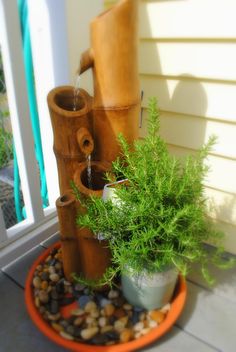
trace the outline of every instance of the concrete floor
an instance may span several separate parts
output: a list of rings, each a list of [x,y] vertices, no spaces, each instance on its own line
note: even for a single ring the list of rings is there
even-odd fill
[[[141,350],[147,352],[212,352],[216,351],[229,352],[236,352],[236,268],[228,271],[221,271],[215,270],[215,274],[218,279],[218,283],[213,289],[209,290],[196,270],[187,280],[188,292],[187,303],[181,316],[174,327],[163,338]],[[30,319],[25,308],[24,297],[24,285],[28,270],[37,256],[41,253],[51,244],[58,239],[58,235],[55,235],[32,250],[4,269],[0,273],[0,352],[65,352],[66,350],[54,344],[38,331]]]

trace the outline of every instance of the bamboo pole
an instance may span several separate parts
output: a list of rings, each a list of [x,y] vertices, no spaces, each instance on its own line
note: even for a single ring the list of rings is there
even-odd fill
[[[60,193],[62,196],[70,186],[70,181],[72,181],[78,163],[85,160],[88,155],[92,153],[94,146],[93,132],[92,129],[92,98],[82,89],[80,89],[77,99],[77,103],[75,107],[75,111],[73,111],[74,105],[74,88],[69,86],[64,86],[53,89],[48,95],[48,103],[54,136],[54,152],[56,157],[58,170]]]
[[[107,268],[111,263],[111,256],[110,251],[108,247],[108,242],[103,240],[99,240],[89,229],[85,228],[78,228],[77,236],[80,252],[81,266],[83,275],[86,279],[95,280],[100,279],[105,272]],[[91,195],[101,197],[103,193],[103,188],[105,184],[104,177],[104,173],[110,170],[110,164],[103,162],[91,162],[92,178],[92,184],[94,189],[88,189],[87,170],[87,163],[80,163],[76,171],[74,178],[75,183],[82,197],[87,197]],[[86,211],[79,204],[78,209],[78,213],[83,213]]]
[[[59,222],[60,239],[61,241],[62,253],[63,267],[65,276],[68,281],[72,281],[71,274],[74,273],[78,274],[81,270],[80,257],[78,249],[77,234],[77,230],[75,221],[77,209],[75,196],[69,191],[57,199],[56,204]]]
[[[91,67],[93,70],[94,88],[93,121],[94,131],[96,131],[95,140],[96,147],[94,152],[95,160],[113,161],[118,156],[120,149],[117,139],[118,134],[121,133],[126,137],[129,143],[131,143],[138,138],[138,121],[140,113],[140,90],[138,70],[138,0],[122,0],[116,6],[97,17],[92,21],[90,26],[91,38],[91,48],[82,54],[80,66],[80,73],[82,73]]]

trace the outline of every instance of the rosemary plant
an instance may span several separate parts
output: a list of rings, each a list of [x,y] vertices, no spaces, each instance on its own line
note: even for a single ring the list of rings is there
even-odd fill
[[[207,269],[210,260],[219,265],[223,249],[219,244],[223,234],[215,229],[206,216],[206,199],[204,195],[203,181],[208,171],[205,160],[215,142],[214,136],[195,154],[182,159],[177,158],[169,153],[166,143],[159,135],[160,122],[156,99],[151,99],[149,107],[148,134],[143,140],[136,140],[132,148],[127,142],[123,136],[118,136],[122,151],[120,156],[113,162],[112,181],[123,178],[128,180],[128,186],[124,184],[116,188],[116,195],[119,199],[119,203],[113,204],[111,199],[105,202],[100,198],[92,197],[86,200],[79,199],[87,209],[87,213],[79,215],[77,219],[77,224],[82,227],[89,227],[95,234],[101,233],[108,242],[112,255],[112,265],[100,283],[109,282],[117,272],[125,272],[127,267],[132,268],[133,272],[140,273],[144,269],[151,273],[162,270],[174,265],[185,276],[193,262],[201,262],[202,272],[207,281],[211,283],[211,277]],[[210,256],[204,242],[211,242],[218,246]]]

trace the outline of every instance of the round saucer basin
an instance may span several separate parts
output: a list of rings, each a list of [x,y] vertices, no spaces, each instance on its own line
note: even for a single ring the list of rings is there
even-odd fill
[[[36,259],[29,272],[26,280],[25,293],[25,301],[28,312],[31,318],[39,330],[52,341],[61,346],[75,352],[95,352],[125,352],[137,350],[157,340],[162,336],[169,331],[178,318],[182,311],[186,300],[186,292],[187,292],[185,279],[181,276],[179,276],[176,288],[171,304],[171,308],[163,322],[158,327],[154,328],[147,334],[135,340],[125,343],[108,346],[98,346],[80,343],[73,341],[66,340],[57,333],[53,329],[42,317],[34,303],[33,289],[32,286],[33,277],[36,267],[45,260],[53,248],[59,248],[61,243],[57,243],[46,250]]]

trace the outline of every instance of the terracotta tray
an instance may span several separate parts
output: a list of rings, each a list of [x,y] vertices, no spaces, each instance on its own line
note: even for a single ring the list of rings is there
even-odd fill
[[[143,347],[158,339],[170,330],[182,311],[185,303],[187,290],[186,287],[186,283],[183,277],[179,275],[179,280],[171,304],[171,308],[163,322],[158,327],[154,328],[147,334],[135,340],[125,343],[108,346],[96,346],[67,340],[60,336],[42,317],[35,305],[34,301],[32,285],[33,277],[36,267],[46,259],[52,249],[61,247],[59,242],[46,250],[36,259],[29,272],[27,277],[25,289],[25,300],[28,312],[32,320],[41,332],[57,344],[71,351],[86,352],[107,352],[121,352],[132,351]]]

